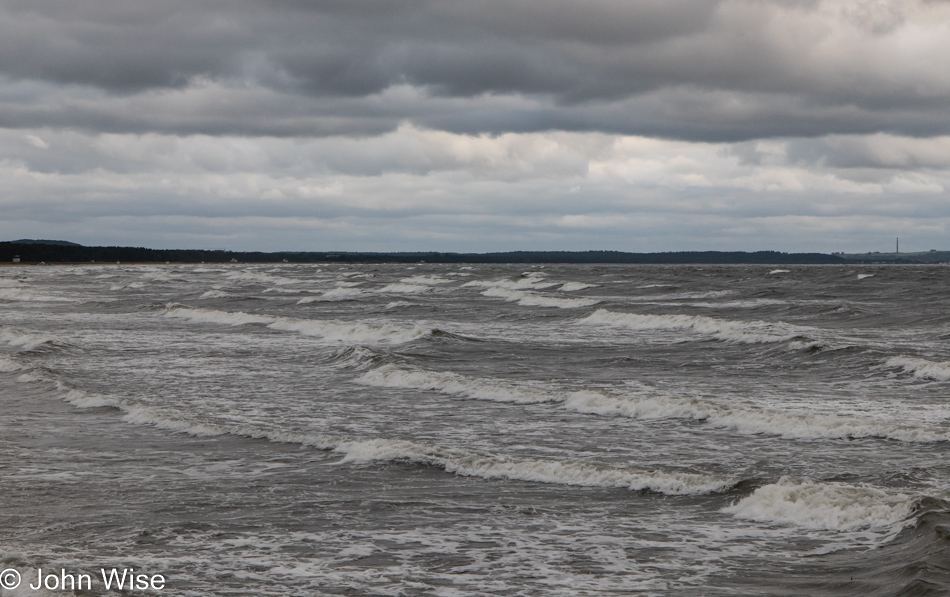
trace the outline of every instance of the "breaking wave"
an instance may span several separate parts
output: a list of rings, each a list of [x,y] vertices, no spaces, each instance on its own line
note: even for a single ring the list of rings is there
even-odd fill
[[[833,414],[805,413],[750,406],[734,406],[709,402],[697,399],[666,397],[626,398],[586,390],[570,394],[564,405],[569,409],[583,413],[644,419],[678,418],[700,420],[714,427],[736,430],[741,433],[774,435],[789,439],[850,439],[871,437],[909,442],[931,443],[950,440],[950,433],[901,423],[888,419],[858,418]]]
[[[0,300],[27,302],[75,302],[75,299],[53,296],[45,294],[37,293],[27,290],[19,288],[0,287]]]
[[[311,434],[264,429],[248,424],[223,424],[212,421],[200,422],[192,415],[167,408],[136,404],[108,396],[94,395],[54,381],[64,400],[80,408],[112,407],[124,412],[123,419],[129,423],[151,425],[159,428],[202,437],[232,435],[281,443],[292,443],[342,454],[339,464],[354,464],[381,461],[406,462],[439,468],[449,473],[486,479],[514,480],[573,486],[620,488],[674,495],[696,495],[722,492],[735,486],[738,481],[694,473],[619,468],[596,463],[517,457],[406,440],[379,438],[351,440],[327,434]],[[40,376],[34,376],[21,381],[53,381]]]
[[[891,493],[868,486],[827,483],[782,478],[776,483],[757,488],[754,493],[723,510],[739,518],[760,522],[797,526],[810,529],[843,531],[886,528],[905,521],[910,517],[920,498],[901,493]]]
[[[598,287],[594,284],[590,284],[579,282],[567,282],[562,285],[559,290],[567,292],[572,292],[582,290],[584,289]]]
[[[12,329],[7,328],[0,330],[0,340],[8,345],[19,349],[23,351],[30,351],[44,345],[56,344],[57,340],[52,336],[45,334],[38,334],[22,332]]]
[[[389,293],[412,294],[416,294],[429,292],[433,289],[431,285],[414,284],[400,283],[393,283],[382,288],[377,292]]]
[[[522,306],[550,307],[565,308],[579,308],[591,306],[601,302],[597,299],[585,298],[566,298],[550,297],[527,291],[515,290],[497,287],[488,289],[480,294],[487,297],[502,298],[509,302],[516,302]]]
[[[558,397],[540,388],[520,387],[502,382],[485,382],[449,372],[439,372],[416,369],[407,369],[389,364],[369,371],[357,379],[357,383],[379,387],[433,390],[452,395],[456,395],[474,399],[513,403],[529,404],[561,401]]]
[[[363,291],[357,288],[347,287],[339,287],[326,291],[319,296],[305,297],[299,300],[296,304],[305,304],[320,301],[334,301],[357,300],[364,295]]]
[[[452,282],[452,280],[443,277],[431,275],[432,276],[420,275],[404,278],[400,280],[401,283],[411,285],[438,285]]]
[[[619,488],[650,491],[671,495],[691,495],[715,493],[727,490],[736,485],[737,481],[692,473],[676,473],[615,468],[591,463],[529,458],[517,458],[462,449],[441,447],[419,442],[378,438],[367,440],[342,442],[333,449],[346,454],[341,463],[381,461],[405,461],[437,467],[456,475],[494,479],[504,479],[577,486]]]
[[[946,381],[950,380],[950,362],[935,362],[917,358],[899,356],[888,359],[884,366],[891,367],[898,367],[902,368],[904,372],[912,374],[915,378],[939,381]]]
[[[166,308],[166,316],[184,319],[198,323],[210,323],[234,326],[252,324],[262,324],[274,330],[298,332],[303,335],[317,337],[332,341],[367,343],[380,343],[399,344],[409,342],[431,334],[432,330],[417,326],[407,327],[384,323],[343,322],[337,321],[300,319],[265,315],[257,315],[241,312],[233,312],[169,305]]]
[[[470,281],[461,286],[465,287],[496,288],[501,288],[511,290],[536,290],[550,288],[562,284],[559,282],[551,282],[536,274],[528,274],[516,280],[503,279],[491,281],[481,280]]]
[[[519,404],[559,403],[567,410],[578,413],[605,416],[617,416],[643,420],[680,419],[702,421],[713,427],[734,430],[740,433],[773,435],[788,439],[839,439],[878,438],[909,442],[932,443],[950,440],[950,432],[916,426],[888,419],[860,418],[831,414],[798,412],[758,407],[753,405],[732,406],[698,399],[661,396],[630,397],[590,390],[570,391],[521,382],[472,378],[451,372],[439,372],[386,364],[368,371],[356,379],[357,383],[377,387],[427,390],[470,399]]]
[[[723,320],[704,316],[682,315],[662,315],[621,313],[600,309],[578,322],[584,324],[603,325],[634,330],[668,330],[687,331],[711,336],[720,340],[751,344],[780,342],[803,338],[813,330],[779,322],[775,323],[760,321]]]

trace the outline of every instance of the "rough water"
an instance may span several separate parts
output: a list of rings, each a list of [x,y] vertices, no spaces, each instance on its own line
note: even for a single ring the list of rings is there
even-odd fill
[[[240,265],[13,267],[0,270],[0,559],[25,579],[10,595],[50,594],[27,589],[39,570],[99,575],[100,568],[129,568],[166,577],[165,595],[811,595],[950,595],[950,269],[942,266],[658,266]],[[92,594],[109,593],[97,582]]]

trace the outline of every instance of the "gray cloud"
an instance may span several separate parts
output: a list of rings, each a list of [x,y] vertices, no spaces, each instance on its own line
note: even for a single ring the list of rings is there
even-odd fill
[[[950,16],[947,3],[919,0],[900,3],[738,0],[384,0],[221,0],[112,3],[99,0],[0,0],[0,74],[20,95],[0,89],[0,127],[52,126],[96,131],[305,136],[382,134],[403,121],[454,132],[596,131],[700,140],[734,140],[766,137],[888,132],[922,137],[950,132],[946,111],[950,95],[950,43],[938,25]]]

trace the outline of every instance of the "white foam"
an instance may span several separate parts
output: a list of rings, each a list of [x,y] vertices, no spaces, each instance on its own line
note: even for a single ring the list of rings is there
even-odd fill
[[[781,274],[790,273],[790,270],[784,269],[777,269],[769,272],[769,275],[774,275]]]
[[[502,288],[512,290],[534,290],[550,288],[559,285],[559,282],[549,282],[540,277],[543,274],[530,274],[516,280],[503,279],[490,281],[482,280],[477,280],[465,283],[461,286],[465,287],[498,288]]]
[[[412,341],[429,334],[432,331],[418,326],[404,327],[388,323],[343,322],[325,320],[312,320],[281,317],[256,315],[240,312],[229,312],[169,305],[165,316],[181,318],[200,323],[211,323],[229,325],[263,324],[272,329],[284,331],[293,331],[304,335],[318,337],[331,341],[369,343],[381,343],[398,344]]]
[[[874,277],[874,274],[858,274],[857,277],[858,280],[866,279],[872,277]]]
[[[0,357],[0,371],[5,373],[21,371],[28,368],[27,366],[21,363],[9,358],[5,357]]]
[[[783,478],[776,483],[758,488],[754,493],[735,504],[724,508],[723,512],[730,513],[739,518],[761,522],[790,525],[812,529],[845,531],[869,528],[884,528],[900,523],[910,516],[916,501],[914,497],[900,493],[890,493],[872,487],[830,483],[818,483],[806,480],[794,480]]]
[[[559,290],[567,292],[572,292],[581,290],[589,288],[598,287],[594,284],[590,284],[579,282],[567,282],[562,285]]]
[[[24,350],[32,350],[44,344],[56,341],[54,337],[46,334],[39,334],[22,332],[8,328],[0,330],[0,340],[9,345]]]
[[[365,294],[363,291],[357,288],[349,287],[339,287],[327,291],[318,297],[308,297],[300,300],[297,304],[312,302],[316,300],[323,301],[340,301],[357,299]]]
[[[928,379],[938,381],[946,381],[950,380],[950,362],[934,362],[923,359],[901,356],[888,359],[886,363],[886,367],[901,367],[907,373],[913,374],[915,378],[924,379]]]
[[[752,344],[759,343],[769,343],[786,341],[816,331],[809,328],[803,328],[783,323],[772,323],[760,321],[725,320],[701,316],[683,315],[618,313],[603,309],[599,309],[578,323],[604,325],[635,330],[680,330],[709,335],[721,340]]]
[[[56,382],[66,401],[80,408],[113,407],[124,412],[123,420],[135,424],[145,424],[201,437],[229,434],[281,443],[292,443],[336,452],[344,456],[340,463],[364,463],[376,461],[407,461],[438,467],[450,473],[488,479],[507,479],[565,485],[622,488],[633,490],[646,490],[673,495],[704,494],[722,491],[734,485],[736,481],[701,474],[625,469],[591,463],[529,458],[520,458],[404,440],[381,438],[348,440],[324,434],[307,434],[268,430],[250,426],[197,421],[194,416],[171,409],[135,404],[111,397],[91,394]]]
[[[401,279],[400,282],[412,285],[436,285],[450,283],[452,280],[438,276],[432,276],[419,275]]]
[[[431,291],[432,287],[428,285],[399,283],[392,283],[378,290],[379,292],[390,293],[413,294],[417,294]]]
[[[607,416],[620,416],[641,419],[681,418],[705,421],[709,426],[735,430],[741,433],[774,435],[789,439],[841,439],[873,437],[909,442],[930,443],[950,440],[950,433],[897,420],[893,418],[862,418],[837,414],[800,412],[760,407],[746,404],[733,406],[691,398],[652,396],[640,398],[623,397],[592,391],[570,393],[565,402],[565,408],[577,412]]]
[[[242,271],[231,271],[226,274],[226,277],[232,280],[263,285],[273,285],[277,286],[284,285],[293,284],[297,282],[296,280],[289,278],[262,273],[248,270]]]
[[[404,307],[412,306],[415,304],[407,301],[394,301],[386,304],[384,308],[386,309],[390,309]]]
[[[203,299],[207,299],[224,298],[229,296],[227,293],[219,290],[210,290],[203,293],[199,298]]]
[[[540,388],[534,388],[495,381],[489,382],[470,378],[454,373],[401,368],[391,364],[387,364],[367,372],[357,379],[358,383],[379,387],[433,390],[452,395],[456,395],[481,400],[526,404],[559,401],[558,397]]]
[[[409,441],[377,438],[368,440],[343,442],[334,449],[346,455],[341,463],[404,460],[438,467],[455,474],[490,479],[506,479],[576,486],[625,488],[632,490],[648,490],[671,495],[707,494],[724,490],[734,485],[735,481],[691,473],[673,473],[614,468],[589,463],[501,456],[454,448],[447,448]]]
[[[584,298],[563,298],[546,296],[531,292],[518,290],[513,290],[500,287],[492,287],[481,293],[485,297],[502,298],[509,302],[516,302],[522,306],[550,307],[563,308],[580,308],[594,305],[600,302],[598,299]]]
[[[75,302],[75,299],[53,296],[34,292],[20,288],[0,288],[0,300],[27,302]]]
[[[426,390],[472,399],[521,404],[562,403],[567,411],[604,416],[617,416],[643,420],[684,419],[703,421],[713,427],[733,430],[746,434],[763,434],[779,436],[788,439],[844,439],[874,437],[910,442],[929,443],[950,440],[950,433],[887,418],[858,417],[829,413],[783,410],[748,404],[733,405],[694,398],[657,395],[641,396],[627,396],[592,390],[573,391],[554,388],[537,383],[493,379],[489,380],[469,377],[452,372],[439,372],[387,364],[367,372],[357,379],[357,383],[378,387]]]

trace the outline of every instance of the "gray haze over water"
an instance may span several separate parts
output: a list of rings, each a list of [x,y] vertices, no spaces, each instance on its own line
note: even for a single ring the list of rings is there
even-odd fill
[[[96,573],[100,567],[127,567],[168,577],[167,593],[178,595],[861,595],[942,594],[950,590],[946,525],[950,523],[950,431],[947,267],[939,266],[758,266],[252,265],[4,267],[0,274],[0,558],[28,578],[38,569]]]

